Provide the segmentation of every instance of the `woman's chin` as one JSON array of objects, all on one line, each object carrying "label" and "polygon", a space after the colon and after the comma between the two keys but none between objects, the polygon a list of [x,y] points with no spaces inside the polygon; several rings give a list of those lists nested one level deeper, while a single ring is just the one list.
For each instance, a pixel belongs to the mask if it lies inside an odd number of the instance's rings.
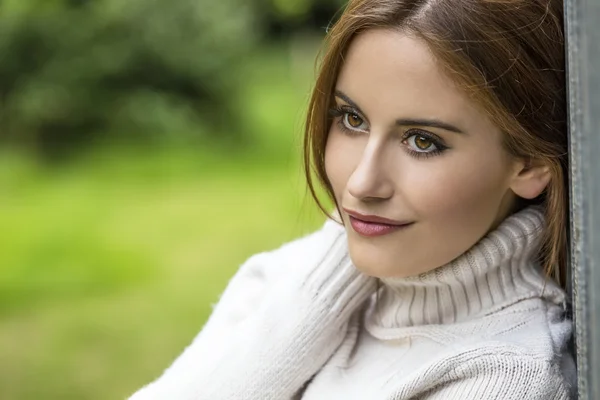
[{"label": "woman's chin", "polygon": [[358,255],[354,256],[350,251],[350,257],[355,267],[364,274],[378,278],[385,278],[396,277],[401,278],[410,276],[412,274],[404,268],[402,268],[396,263],[392,263],[379,257],[365,257],[365,255]]}]

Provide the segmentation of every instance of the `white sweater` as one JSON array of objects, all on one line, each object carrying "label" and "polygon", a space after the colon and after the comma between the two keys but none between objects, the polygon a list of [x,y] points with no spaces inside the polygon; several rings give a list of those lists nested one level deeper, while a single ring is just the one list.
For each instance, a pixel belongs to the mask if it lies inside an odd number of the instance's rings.
[{"label": "white sweater", "polygon": [[571,335],[571,322],[565,318],[566,297],[564,292],[545,276],[534,261],[543,225],[542,213],[537,208],[528,208],[506,219],[501,226],[460,257],[447,265],[417,277],[376,280],[357,271],[349,259],[344,228],[329,220],[321,230],[272,252],[259,254],[249,259],[232,279],[206,325],[189,347],[161,377],[132,396],[129,400],[331,400],[486,399],[545,400],[573,398],[575,381],[574,363],[566,348]]}]

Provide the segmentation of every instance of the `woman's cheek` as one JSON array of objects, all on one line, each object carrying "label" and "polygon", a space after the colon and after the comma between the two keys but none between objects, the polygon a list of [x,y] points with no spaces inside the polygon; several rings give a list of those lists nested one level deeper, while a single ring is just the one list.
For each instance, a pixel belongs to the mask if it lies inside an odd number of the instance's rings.
[{"label": "woman's cheek", "polygon": [[[493,198],[498,197],[496,193],[503,189],[504,183],[498,173],[500,167],[496,168],[495,162],[463,162],[469,157],[464,157],[455,159],[449,158],[444,159],[443,153],[438,159],[415,160],[410,169],[404,171],[405,178],[400,189],[413,208],[420,214],[436,213],[463,212],[481,205],[490,194]],[[471,158],[470,161],[478,161],[477,158]]]}]

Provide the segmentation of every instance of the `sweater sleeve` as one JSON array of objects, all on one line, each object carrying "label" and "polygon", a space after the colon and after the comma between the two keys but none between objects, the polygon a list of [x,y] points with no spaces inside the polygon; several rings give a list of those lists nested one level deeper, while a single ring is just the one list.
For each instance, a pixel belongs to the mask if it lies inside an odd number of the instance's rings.
[{"label": "sweater sleeve", "polygon": [[331,221],[316,235],[303,239],[302,246],[292,243],[271,254],[257,256],[249,260],[231,281],[205,327],[179,358],[155,381],[134,394],[131,400],[249,400],[289,400],[323,365],[343,340],[346,325],[351,315],[376,290],[375,280],[357,271],[349,259],[345,237],[342,230]]},{"label": "sweater sleeve", "polygon": [[[321,229],[309,235],[286,244],[275,250],[261,253],[254,255],[244,262],[230,281],[219,299],[206,323],[194,340],[196,341],[203,340],[214,344],[223,339],[225,333],[233,331],[237,325],[256,311],[267,295],[284,275],[289,268],[300,267],[294,265],[299,258],[305,258],[308,263],[316,262],[316,256],[326,251],[336,238],[343,233],[344,229],[333,221],[327,221]],[[313,254],[305,254],[308,249]],[[282,259],[286,265],[282,266]]]},{"label": "sweater sleeve", "polygon": [[416,394],[415,398],[430,400],[445,400],[449,399],[476,400],[484,399],[489,400],[569,400],[573,398],[573,390],[565,380],[558,366],[548,360],[527,356],[519,356],[512,354],[495,354],[473,358],[461,364],[457,364],[436,380],[432,388],[423,393]]}]

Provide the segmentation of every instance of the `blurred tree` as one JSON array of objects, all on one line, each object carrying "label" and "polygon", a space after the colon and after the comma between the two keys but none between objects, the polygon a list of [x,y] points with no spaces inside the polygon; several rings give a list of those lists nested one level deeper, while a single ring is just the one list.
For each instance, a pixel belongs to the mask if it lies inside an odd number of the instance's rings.
[{"label": "blurred tree", "polygon": [[74,152],[80,147],[108,140],[129,141],[135,143],[154,143],[165,140],[224,140],[239,139],[241,130],[236,128],[231,98],[235,91],[235,75],[244,57],[253,54],[262,40],[281,43],[294,35],[312,30],[322,34],[332,18],[344,4],[343,0],[180,0],[0,0],[0,141],[32,149],[50,158]]},{"label": "blurred tree", "polygon": [[[114,139],[150,142],[160,134],[202,134],[201,124],[213,124],[227,119],[227,98],[231,89],[228,79],[242,55],[251,51],[260,37],[253,8],[245,0],[179,0],[168,2],[157,0],[35,0],[5,0],[0,3],[0,95],[0,139],[38,149],[43,155],[56,156],[112,135]],[[232,135],[236,130],[222,130]]]}]

